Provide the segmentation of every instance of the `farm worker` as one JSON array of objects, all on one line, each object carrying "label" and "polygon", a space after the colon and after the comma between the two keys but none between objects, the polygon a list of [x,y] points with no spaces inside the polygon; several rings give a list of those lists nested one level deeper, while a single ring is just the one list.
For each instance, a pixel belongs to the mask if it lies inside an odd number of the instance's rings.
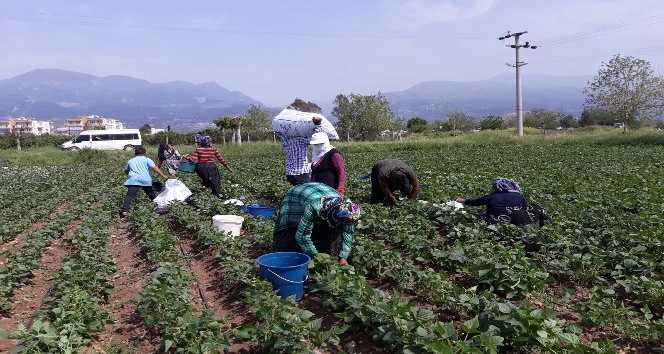
[{"label": "farm worker", "polygon": [[[300,184],[305,183],[310,181],[311,167],[308,158],[308,146],[311,140],[311,137],[291,137],[278,133],[281,142],[286,154],[286,161],[285,172],[287,181],[294,186]],[[314,124],[314,133],[320,132],[322,120],[320,117],[313,117],[312,120]]]},{"label": "farm worker", "polygon": [[195,168],[195,172],[201,179],[203,187],[210,188],[213,195],[220,196],[221,186],[221,178],[220,173],[214,161],[215,157],[229,172],[233,171],[225,159],[223,158],[218,149],[212,146],[212,140],[209,136],[205,136],[201,141],[201,146],[196,148],[192,154],[185,156],[185,159],[192,161],[198,161]]},{"label": "farm worker", "polygon": [[338,257],[339,263],[348,264],[347,260],[350,255],[355,227],[361,212],[360,206],[340,194],[334,189],[324,184],[315,182],[308,182],[290,188],[284,197],[276,218],[273,235],[273,251],[278,252],[303,252],[313,257],[320,253],[326,253],[334,257]]},{"label": "farm worker", "polygon": [[160,170],[165,161],[169,174],[174,175],[176,174],[179,166],[181,155],[171,144],[160,144],[158,152],[158,159],[157,166]]},{"label": "farm worker", "polygon": [[545,210],[540,206],[535,204],[529,205],[522,194],[522,191],[518,183],[512,179],[506,178],[495,178],[491,185],[491,192],[479,198],[471,199],[455,198],[456,201],[465,205],[474,206],[486,206],[486,210],[483,214],[483,219],[489,224],[505,223],[509,222],[520,227],[534,226],[539,228],[543,226],[544,222],[548,217]]},{"label": "farm worker", "polygon": [[124,172],[128,177],[124,184],[127,188],[127,192],[120,213],[120,217],[127,217],[131,204],[136,197],[141,188],[151,200],[155,200],[156,196],[152,186],[153,182],[150,173],[150,169],[165,180],[169,179],[155,164],[152,160],[146,157],[146,149],[142,146],[135,147],[135,157],[129,160],[125,165]]},{"label": "farm worker", "polygon": [[201,141],[203,140],[204,136],[202,131],[199,131],[195,137],[195,143],[196,147],[200,147],[201,145]]},{"label": "farm worker", "polygon": [[372,169],[371,176],[371,182],[372,186],[371,193],[371,204],[379,203],[386,198],[388,203],[392,205],[397,205],[397,200],[394,192],[399,190],[402,196],[408,198],[408,200],[415,200],[420,190],[420,183],[413,169],[400,160],[394,159],[386,159],[375,164]]},{"label": "farm worker", "polygon": [[312,160],[312,170],[311,181],[325,184],[335,189],[341,194],[345,194],[344,188],[346,181],[346,169],[343,155],[333,146],[330,144],[328,135],[324,132],[318,132],[313,134],[310,143],[313,149]]}]

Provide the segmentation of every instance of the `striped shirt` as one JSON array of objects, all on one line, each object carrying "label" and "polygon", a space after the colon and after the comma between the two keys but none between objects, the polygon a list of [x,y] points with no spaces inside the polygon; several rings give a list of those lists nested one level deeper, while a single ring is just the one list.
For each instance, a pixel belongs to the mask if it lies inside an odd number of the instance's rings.
[{"label": "striped shirt", "polygon": [[[322,183],[311,182],[292,187],[286,194],[283,200],[275,222],[274,233],[287,228],[297,227],[295,238],[298,244],[305,253],[311,256],[317,255],[318,253],[311,239],[311,234],[315,223],[325,222],[321,216],[322,202],[324,198],[331,197],[342,197],[336,190]],[[339,257],[347,259],[350,254],[353,241],[354,225],[343,225],[343,239]]]},{"label": "striped shirt", "polygon": [[214,162],[215,156],[223,166],[228,167],[228,163],[222,156],[217,148],[211,147],[197,147],[194,151],[190,156],[197,159],[199,163],[207,163]]},{"label": "striped shirt", "polygon": [[[310,163],[308,160],[308,148],[311,138],[312,137],[289,137],[279,134],[281,142],[286,154],[286,158],[285,175],[299,175],[307,173],[311,173],[311,168]],[[321,125],[314,125],[314,133],[322,131]]]}]

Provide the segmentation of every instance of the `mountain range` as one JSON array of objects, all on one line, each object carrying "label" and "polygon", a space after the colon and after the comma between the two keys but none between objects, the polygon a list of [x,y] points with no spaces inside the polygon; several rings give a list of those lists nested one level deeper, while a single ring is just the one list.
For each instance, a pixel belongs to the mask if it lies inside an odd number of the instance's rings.
[{"label": "mountain range", "polygon": [[[212,119],[229,114],[244,114],[251,104],[264,106],[260,102],[240,92],[229,90],[213,82],[194,84],[181,81],[154,83],[141,79],[118,75],[101,77],[82,73],[55,69],[37,69],[6,80],[0,80],[0,117],[27,117],[64,123],[64,118],[91,114],[120,119],[129,127],[139,127],[146,123],[156,128],[171,125],[173,129],[191,131],[211,124]],[[421,83],[403,91],[382,93],[388,101],[396,116],[406,119],[417,116],[430,120],[442,119],[445,115],[453,111],[460,111],[478,118],[491,114],[502,115],[514,112],[515,102],[514,74],[502,74],[486,80],[469,82],[449,81],[430,81]],[[584,97],[583,90],[591,76],[567,76],[523,75],[522,84],[524,110],[539,108],[560,110],[577,115],[581,112]],[[322,107],[332,107],[331,103],[318,103]],[[268,107],[274,112],[286,107]]]}]

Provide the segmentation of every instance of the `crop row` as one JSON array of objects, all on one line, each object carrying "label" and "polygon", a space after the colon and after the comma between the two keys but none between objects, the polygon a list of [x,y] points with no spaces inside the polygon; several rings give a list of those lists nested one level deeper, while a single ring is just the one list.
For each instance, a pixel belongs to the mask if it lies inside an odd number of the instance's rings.
[{"label": "crop row", "polygon": [[[65,202],[73,198],[83,190],[87,188],[85,179],[72,179],[71,176],[75,173],[71,167],[38,167],[30,169],[16,169],[4,170],[0,175],[0,182],[3,187],[0,191],[0,209],[4,211],[0,216],[0,244],[14,239],[19,233],[38,221],[42,220],[52,213]],[[65,187],[54,187],[55,186],[67,186]]]},{"label": "crop row", "polygon": [[46,299],[44,308],[39,312],[36,320],[29,329],[22,325],[12,334],[13,338],[21,340],[22,344],[19,349],[26,352],[40,352],[44,353],[75,352],[92,341],[94,333],[101,330],[107,324],[112,322],[110,315],[101,308],[100,301],[106,301],[113,289],[109,281],[116,269],[105,246],[109,237],[108,224],[113,215],[107,211],[116,208],[116,198],[109,198],[87,209],[87,214],[81,215],[82,223],[77,230],[66,241],[69,254],[65,258],[53,281],[53,289],[51,295]]},{"label": "crop row", "polygon": [[213,315],[212,311],[205,309],[198,315],[188,296],[188,288],[192,280],[191,274],[181,268],[179,264],[179,255],[176,249],[177,240],[168,227],[168,222],[166,218],[156,217],[151,209],[144,206],[134,211],[131,216],[132,225],[136,232],[141,236],[140,247],[145,254],[148,260],[157,266],[150,279],[141,291],[138,300],[138,311],[145,325],[158,331],[162,336],[162,351],[167,352],[174,352],[201,353],[218,352],[228,347],[228,341],[222,330],[222,319]]}]

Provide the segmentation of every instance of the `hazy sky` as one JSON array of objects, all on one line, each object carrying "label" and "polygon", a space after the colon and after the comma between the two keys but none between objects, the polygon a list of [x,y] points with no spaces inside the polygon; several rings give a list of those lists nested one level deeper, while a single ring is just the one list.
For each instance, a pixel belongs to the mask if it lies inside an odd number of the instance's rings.
[{"label": "hazy sky", "polygon": [[509,32],[529,31],[520,39],[540,48],[521,50],[521,59],[530,63],[522,69],[523,74],[592,75],[615,54],[630,55],[649,61],[658,73],[664,73],[664,0],[337,0],[333,1],[317,0],[234,0],[140,0],[84,1],[23,0],[0,2],[0,49],[2,56],[0,79],[6,79],[37,68],[65,69],[99,76],[126,75],[158,83],[177,80],[200,83],[213,81],[230,90],[239,91],[270,106],[286,106],[297,97],[314,102],[331,102],[337,94],[370,94],[404,90],[423,81],[438,80],[469,81],[485,79],[514,69],[504,65],[515,61],[515,51],[505,46],[514,43],[512,38],[501,42],[497,38]]}]

